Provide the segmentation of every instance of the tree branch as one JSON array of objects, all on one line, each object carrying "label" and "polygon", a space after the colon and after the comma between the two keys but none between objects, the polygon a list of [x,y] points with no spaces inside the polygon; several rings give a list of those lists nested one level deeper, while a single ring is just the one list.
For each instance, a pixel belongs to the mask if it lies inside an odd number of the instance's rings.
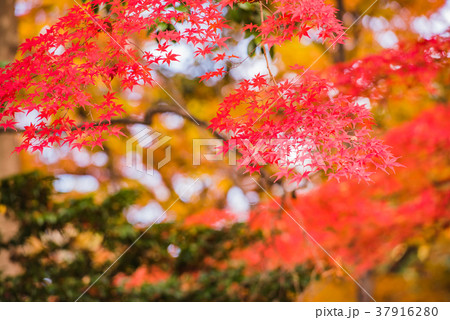
[{"label": "tree branch", "polygon": [[[106,121],[90,122],[95,126],[107,124],[116,125],[129,125],[138,124],[147,125],[151,126],[153,122],[153,118],[156,114],[167,113],[173,113],[178,115],[189,121],[197,124],[204,129],[208,129],[208,123],[195,117],[190,116],[178,108],[173,106],[165,105],[159,105],[159,106],[148,109],[144,116],[144,120],[135,119],[130,117],[122,118],[111,119],[111,121]],[[0,134],[20,134],[26,131],[22,129],[14,129],[8,128],[5,130],[0,130]],[[227,140],[227,138],[216,132],[212,131],[212,134],[216,137],[223,140]],[[79,124],[76,128],[75,126],[72,130],[76,130],[78,126],[79,127],[83,125]]]},{"label": "tree branch", "polygon": [[[172,113],[176,114],[193,123],[197,124],[202,128],[211,131],[212,135],[217,138],[225,141],[229,140],[227,137],[215,131],[210,130],[209,128],[208,122],[199,119],[193,116],[189,115],[179,108],[175,106],[165,105],[158,105],[158,106],[150,108],[146,111],[145,115],[143,120],[135,119],[130,117],[124,118],[118,118],[107,121],[91,122],[94,126],[106,124],[117,125],[129,125],[138,124],[152,126],[154,115],[165,113]],[[260,174],[261,179],[268,185],[275,184],[281,184],[280,180],[276,182],[269,175],[265,170],[261,169]],[[0,134],[19,134],[25,132],[25,130],[21,129],[14,130],[14,129],[7,128],[6,131],[0,131]],[[76,130],[77,126],[72,129]],[[82,125],[81,123],[78,127]]]},{"label": "tree branch", "polygon": [[[276,84],[277,86],[277,83],[274,76],[273,75],[270,68],[268,56],[266,48],[267,48],[264,44],[262,47],[264,56],[266,63],[267,69],[271,78],[275,85]],[[264,17],[263,6],[262,2],[260,0],[260,7],[261,21],[261,25],[262,25],[264,21]]]},{"label": "tree branch", "polygon": [[[343,62],[346,60],[345,53],[345,49],[343,44],[338,42],[337,47],[337,51],[335,55],[334,56],[334,62],[336,63]],[[336,13],[337,18],[343,23],[343,17],[345,10],[344,4],[344,0],[337,0],[337,7],[338,11]]]}]

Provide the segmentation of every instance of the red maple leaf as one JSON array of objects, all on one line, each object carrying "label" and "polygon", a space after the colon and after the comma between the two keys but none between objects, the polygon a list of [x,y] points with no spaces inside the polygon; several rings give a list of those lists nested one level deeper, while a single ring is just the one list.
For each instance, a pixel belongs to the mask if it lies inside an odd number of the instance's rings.
[{"label": "red maple leaf", "polygon": [[180,56],[180,55],[172,53],[172,51],[171,51],[169,52],[168,52],[163,60],[163,62],[168,64],[170,67],[170,63],[173,61],[180,61],[175,58],[179,56]]}]

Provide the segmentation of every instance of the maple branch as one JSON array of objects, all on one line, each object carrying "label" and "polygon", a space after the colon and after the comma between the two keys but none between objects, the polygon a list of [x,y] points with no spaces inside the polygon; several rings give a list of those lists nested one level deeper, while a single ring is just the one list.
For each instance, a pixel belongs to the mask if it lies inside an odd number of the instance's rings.
[{"label": "maple branch", "polygon": [[[199,119],[193,116],[189,115],[182,110],[177,107],[168,105],[158,105],[158,106],[150,108],[145,112],[144,119],[142,120],[131,118],[130,117],[122,118],[111,119],[111,122],[104,120],[105,121],[90,122],[95,126],[106,124],[117,125],[129,125],[140,124],[144,125],[151,126],[153,122],[153,117],[158,114],[167,113],[172,113],[176,114],[193,123],[197,124],[201,127],[210,131],[213,136],[226,142],[228,139],[227,137],[217,132],[210,129],[208,122]],[[260,176],[267,186],[275,184],[281,184],[280,180],[277,181],[261,168],[260,171]],[[18,134],[26,131],[22,129],[15,130],[7,127],[6,131],[0,131],[0,134]],[[83,125],[76,126],[72,129],[75,130]],[[240,154],[239,150],[236,151]]]},{"label": "maple branch", "polygon": [[[275,79],[275,78],[272,73],[270,68],[269,63],[267,52],[265,45],[263,45],[263,50],[264,56],[266,63],[267,68],[270,76],[273,81],[276,85],[278,85]],[[261,20],[261,24],[263,23],[264,19],[263,6],[262,1],[259,2],[260,6]]]},{"label": "maple branch", "polygon": [[[208,123],[204,121],[194,117],[192,117],[187,114],[183,112],[179,108],[166,105],[161,105],[156,107],[148,109],[144,116],[144,120],[140,122],[140,124],[151,125],[153,121],[153,116],[160,113],[164,113],[169,112],[174,113],[180,116],[189,121],[194,122],[194,119],[198,123],[201,128],[209,129]],[[271,178],[267,172],[261,168],[260,171],[260,175],[261,179],[265,182],[267,186],[270,185],[277,184],[282,185],[280,180],[275,181],[275,178]],[[228,138],[215,131],[211,131],[214,136],[224,141],[228,141]],[[238,150],[236,151],[242,155]]]},{"label": "maple branch", "polygon": [[[191,122],[194,122],[203,128],[208,129],[209,124],[207,122],[194,117],[187,114],[178,108],[173,106],[165,105],[159,105],[159,106],[148,109],[145,115],[143,120],[136,119],[131,117],[110,119],[110,121],[104,120],[103,121],[91,122],[92,125],[97,126],[106,124],[117,125],[134,125],[132,124],[152,125],[153,121],[153,116],[157,114],[166,113],[173,113],[178,115]],[[5,130],[0,130],[0,134],[16,134],[23,133],[26,131],[22,129],[16,129],[8,128]],[[227,138],[216,132],[212,130],[212,134],[216,137],[223,140],[227,140]],[[75,130],[83,125],[81,124],[72,129]]]}]

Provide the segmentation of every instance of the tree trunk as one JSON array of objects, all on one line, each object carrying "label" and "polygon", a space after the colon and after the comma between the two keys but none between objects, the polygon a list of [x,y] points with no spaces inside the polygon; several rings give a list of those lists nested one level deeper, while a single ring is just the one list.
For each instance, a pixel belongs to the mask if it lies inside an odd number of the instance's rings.
[{"label": "tree trunk", "polygon": [[373,302],[372,298],[366,293],[369,293],[373,298],[374,286],[374,282],[373,277],[371,272],[369,271],[358,279],[359,284],[368,292],[364,292],[358,285],[357,292],[357,301],[362,302]]},{"label": "tree trunk", "polygon": [[[1,67],[6,64],[14,60],[18,45],[17,22],[15,15],[15,0],[0,0],[0,59]],[[0,179],[18,173],[20,169],[20,161],[19,157],[16,153],[11,154],[18,145],[17,140],[18,138],[16,134],[0,134]],[[19,265],[12,263],[9,258],[9,252],[4,250],[0,250],[0,270],[3,276],[12,276],[21,272]],[[14,235],[18,226],[16,222],[0,214],[0,232],[2,239],[6,241]]]},{"label": "tree trunk", "polygon": [[[10,62],[14,59],[17,49],[18,44],[17,25],[17,20],[14,13],[15,9],[15,0],[2,0],[0,3],[0,62],[3,64]],[[17,145],[17,136],[14,134],[2,134],[0,137],[0,179],[19,172],[20,168],[20,160],[18,155],[12,153]]]},{"label": "tree trunk", "polygon": [[[334,55],[334,62],[337,63],[344,62],[346,58],[345,55],[345,49],[343,44],[338,42],[337,47],[337,51]],[[341,21],[343,21],[343,17],[345,12],[344,0],[336,0],[336,5],[338,10],[336,14],[337,18]]]}]

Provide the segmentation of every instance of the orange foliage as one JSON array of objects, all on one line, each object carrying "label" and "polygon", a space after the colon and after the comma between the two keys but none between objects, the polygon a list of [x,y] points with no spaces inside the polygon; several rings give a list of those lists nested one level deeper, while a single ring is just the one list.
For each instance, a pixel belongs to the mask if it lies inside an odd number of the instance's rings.
[{"label": "orange foliage", "polygon": [[152,284],[160,282],[167,280],[171,275],[167,272],[166,272],[155,266],[150,267],[142,266],[138,268],[132,275],[128,276],[122,273],[120,273],[114,278],[113,285],[118,286],[124,286],[125,289],[129,290],[136,287],[139,287],[146,283]]}]

